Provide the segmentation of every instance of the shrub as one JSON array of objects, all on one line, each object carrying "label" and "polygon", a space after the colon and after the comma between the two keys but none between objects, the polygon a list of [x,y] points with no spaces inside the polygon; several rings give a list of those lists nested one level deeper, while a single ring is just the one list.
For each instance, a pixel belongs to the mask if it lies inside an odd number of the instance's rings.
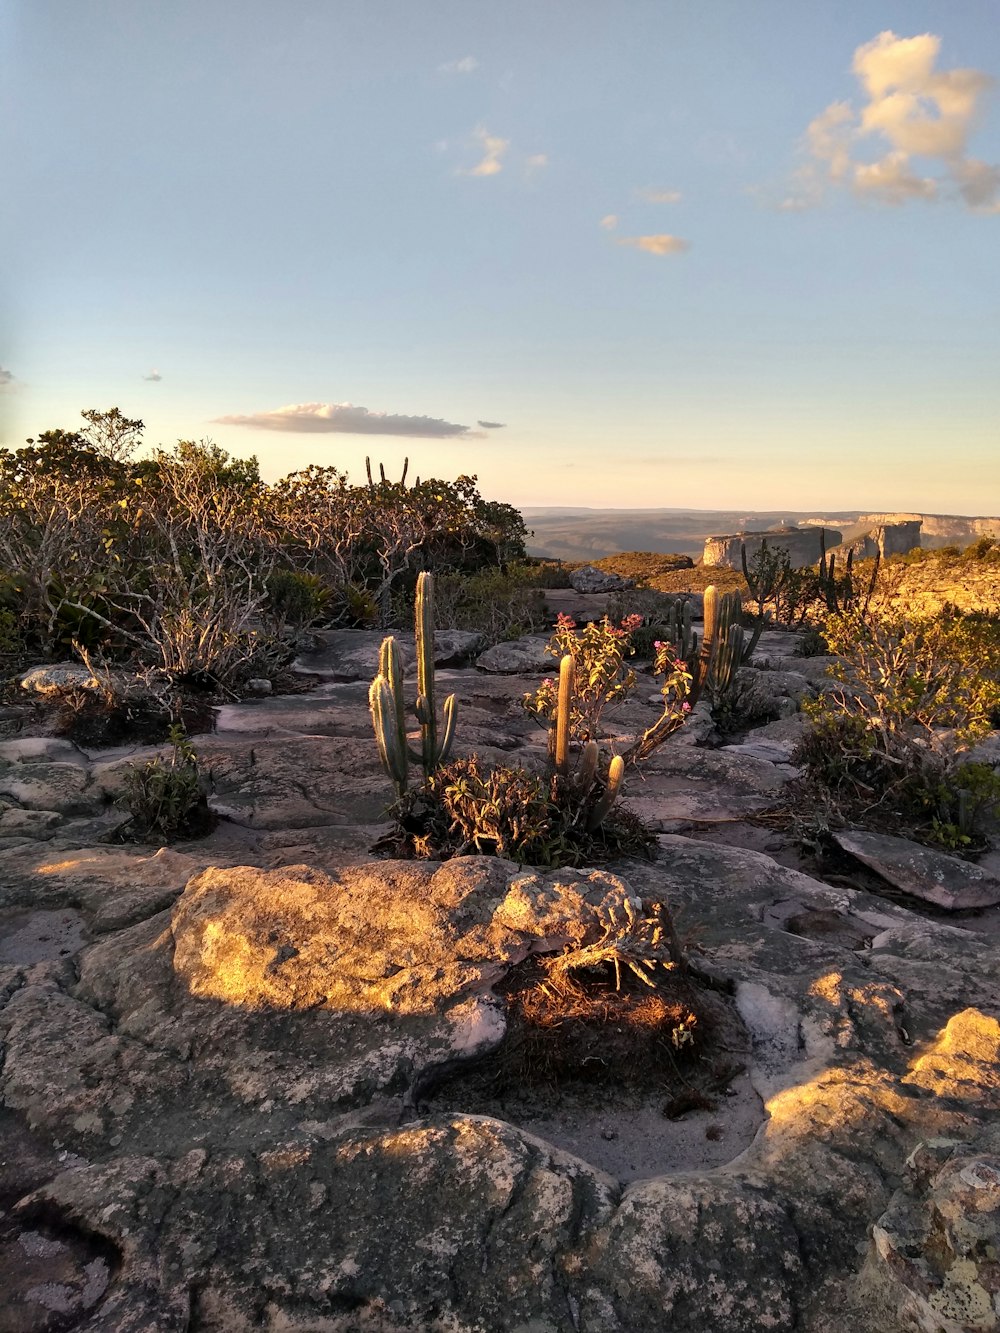
[{"label": "shrub", "polygon": [[293,569],[280,568],[273,571],[267,582],[268,610],[281,632],[286,628],[300,629],[308,627],[320,619],[329,606],[332,595],[331,591],[317,575]]},{"label": "shrub", "polygon": [[437,577],[435,616],[437,628],[466,630],[483,634],[488,645],[542,630],[546,623],[544,600],[535,572],[530,566],[512,565],[505,570],[491,569],[468,575],[444,574]]},{"label": "shrub", "polygon": [[811,782],[833,798],[852,819],[867,822],[891,815],[895,832],[906,827],[917,836],[959,850],[981,837],[983,821],[996,806],[1000,783],[984,765],[970,764],[964,757],[969,746],[988,733],[1000,703],[1000,619],[978,613],[960,613],[951,608],[937,617],[865,619],[857,613],[829,617],[824,630],[831,649],[843,658],[830,669],[844,686],[803,707],[815,722],[795,755]]},{"label": "shrub", "polygon": [[176,726],[171,732],[172,753],[167,760],[158,757],[139,767],[132,766],[119,802],[131,815],[130,821],[121,836],[130,840],[147,841],[153,838],[162,838],[168,841],[180,838],[202,836],[214,826],[215,818],[208,806],[207,795],[194,748],[182,730]]},{"label": "shrub", "polygon": [[474,754],[437,769],[420,790],[410,792],[395,806],[396,830],[380,843],[378,849],[396,855],[447,857],[470,854],[505,856],[519,863],[549,866],[580,865],[624,855],[648,855],[656,839],[635,815],[618,803],[597,827],[591,827],[587,815],[605,794],[606,784],[598,779],[582,801],[572,782],[561,782],[516,766],[484,767]]},{"label": "shrub", "polygon": [[[598,736],[602,714],[608,705],[625,700],[635,687],[636,677],[625,661],[632,654],[631,635],[639,626],[639,617],[630,617],[617,626],[606,616],[579,629],[570,617],[560,614],[546,652],[560,659],[569,654],[574,660],[576,686],[574,694],[570,730],[572,740],[583,743]],[[557,704],[557,684],[551,679],[546,679],[535,691],[525,694],[522,701],[524,709],[537,719],[550,722],[555,715]]]}]

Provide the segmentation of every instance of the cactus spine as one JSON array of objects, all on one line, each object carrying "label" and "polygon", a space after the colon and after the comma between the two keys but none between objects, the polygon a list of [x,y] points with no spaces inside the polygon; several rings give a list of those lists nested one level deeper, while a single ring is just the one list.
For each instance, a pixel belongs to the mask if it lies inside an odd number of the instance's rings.
[{"label": "cactus spine", "polygon": [[415,710],[421,733],[421,753],[413,755],[407,748],[403,689],[403,670],[399,646],[391,635],[382,642],[379,658],[379,671],[370,688],[369,698],[376,741],[383,767],[402,798],[406,791],[410,759],[420,763],[426,780],[448,758],[453,744],[457,717],[457,704],[454,694],[447,696],[442,709],[443,727],[439,729],[435,700],[433,575],[422,572],[418,577],[415,610],[415,626],[417,669],[417,696]]}]

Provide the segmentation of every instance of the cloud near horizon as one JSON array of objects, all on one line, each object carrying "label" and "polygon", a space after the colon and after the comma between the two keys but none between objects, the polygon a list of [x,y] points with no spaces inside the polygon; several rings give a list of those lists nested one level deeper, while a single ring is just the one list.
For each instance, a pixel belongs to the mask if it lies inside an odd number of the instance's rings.
[{"label": "cloud near horizon", "polygon": [[0,387],[6,387],[14,382],[14,375],[8,370],[0,366]]},{"label": "cloud near horizon", "polygon": [[691,248],[690,242],[679,237],[668,234],[653,234],[647,235],[615,238],[615,244],[634,248],[646,253],[658,256],[683,253]]},{"label": "cloud near horizon", "polygon": [[143,376],[143,380],[150,382],[160,382],[162,379],[162,375],[158,370],[154,368],[147,374]]},{"label": "cloud near horizon", "polygon": [[245,414],[232,414],[213,419],[214,423],[247,427],[253,429],[301,433],[333,433],[400,436],[417,438],[468,439],[485,438],[482,434],[466,426],[427,416],[415,416],[374,411],[351,403],[313,403],[287,405],[270,411]]},{"label": "cloud near horizon", "polygon": [[[848,101],[833,102],[808,124],[802,147],[809,160],[793,175],[792,188],[778,206],[786,212],[819,206],[831,188],[845,188],[857,197],[894,207],[915,199],[954,199],[973,211],[1000,214],[1000,168],[967,155],[967,140],[982,118],[986,96],[995,83],[990,75],[975,69],[936,69],[942,39],[930,33],[903,39],[886,30],[854,52],[852,68],[866,99],[858,108]],[[865,144],[872,144],[881,155],[869,160],[857,154]],[[927,174],[912,159],[924,159],[935,174]]]},{"label": "cloud near horizon", "polygon": [[482,428],[489,430],[494,430],[504,428],[506,423],[478,420],[477,425]]}]

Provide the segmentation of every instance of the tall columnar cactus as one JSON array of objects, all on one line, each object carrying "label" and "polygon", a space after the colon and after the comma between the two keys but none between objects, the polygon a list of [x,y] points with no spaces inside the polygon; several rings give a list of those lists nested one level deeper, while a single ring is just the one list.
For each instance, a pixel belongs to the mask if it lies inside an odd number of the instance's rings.
[{"label": "tall columnar cactus", "polygon": [[553,771],[552,800],[571,799],[577,807],[576,817],[590,833],[597,829],[608,816],[621,789],[624,777],[625,763],[621,756],[614,756],[611,761],[604,791],[596,800],[592,800],[599,762],[599,745],[593,738],[583,746],[576,772],[570,776],[570,730],[575,682],[575,664],[571,653],[561,657],[556,709],[549,724],[549,756]]},{"label": "tall columnar cactus", "polygon": [[570,737],[573,698],[575,683],[575,662],[573,656],[567,652],[560,660],[556,711],[552,720],[549,736],[550,757],[557,775],[564,778],[568,773]]},{"label": "tall columnar cactus", "polygon": [[836,552],[831,552],[827,558],[824,533],[821,529],[820,541],[821,547],[821,557],[818,568],[818,580],[820,594],[830,612],[834,614],[848,611],[858,607],[866,614],[875,589],[880,568],[881,549],[876,552],[870,581],[863,595],[859,596],[855,588],[853,575],[854,547],[848,549],[844,575],[838,579],[836,571]]},{"label": "tall columnar cactus", "polygon": [[704,635],[691,692],[693,702],[705,691],[716,703],[731,689],[740,668],[749,663],[756,648],[765,622],[758,622],[748,642],[740,618],[742,604],[739,594],[734,591],[722,593],[713,585],[706,588],[704,596]]},{"label": "tall columnar cactus", "polygon": [[421,733],[421,750],[416,755],[407,748],[403,687],[402,660],[398,644],[391,635],[381,644],[378,674],[372,682],[369,698],[376,741],[383,767],[393,781],[400,797],[406,792],[410,759],[421,764],[425,780],[448,758],[453,743],[457,716],[457,702],[453,693],[445,700],[442,711],[443,726],[439,729],[435,699],[433,576],[422,572],[418,577],[415,612],[415,627],[417,670],[417,694],[415,712]]}]

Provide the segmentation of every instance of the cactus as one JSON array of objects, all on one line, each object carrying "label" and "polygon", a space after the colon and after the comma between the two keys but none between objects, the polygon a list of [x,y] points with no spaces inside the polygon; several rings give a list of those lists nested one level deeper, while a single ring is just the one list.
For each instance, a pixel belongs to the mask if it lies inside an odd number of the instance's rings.
[{"label": "cactus", "polygon": [[833,551],[827,558],[825,532],[821,530],[821,557],[818,568],[818,580],[820,595],[831,613],[835,614],[849,611],[857,607],[866,615],[875,589],[881,563],[881,549],[876,552],[871,578],[862,597],[855,590],[853,575],[854,548],[849,548],[845,564],[845,573],[839,580],[836,571],[836,555]]},{"label": "cactus", "polygon": [[583,747],[576,773],[569,775],[570,729],[575,681],[575,664],[571,653],[560,658],[559,682],[556,708],[549,727],[549,756],[553,773],[551,792],[552,800],[570,799],[578,809],[574,819],[583,822],[588,832],[596,830],[608,816],[621,789],[626,765],[622,756],[614,756],[610,763],[605,792],[591,805],[590,800],[596,780],[599,761],[599,745],[592,738]]},{"label": "cactus", "polygon": [[433,576],[422,572],[418,577],[415,612],[417,672],[417,695],[415,712],[421,733],[420,753],[414,754],[407,748],[403,689],[403,671],[399,646],[391,635],[381,644],[378,673],[370,686],[369,699],[376,741],[384,770],[394,783],[400,798],[406,793],[410,759],[421,764],[425,780],[448,758],[454,739],[458,704],[453,693],[445,700],[442,711],[443,723],[440,733],[435,702]]},{"label": "cactus", "polygon": [[762,539],[760,549],[748,564],[745,542],[741,542],[741,567],[751,598],[757,605],[757,613],[760,620],[770,619],[770,613],[764,613],[765,602],[772,601],[776,606],[780,594],[791,573],[791,560],[788,552],[780,546],[774,549],[769,548],[766,539]]},{"label": "cactus", "polygon": [[611,810],[619,794],[623,783],[625,768],[625,761],[621,755],[615,755],[610,763],[605,792],[598,800],[593,807],[588,818],[587,825],[588,831],[594,831],[604,822]]}]

